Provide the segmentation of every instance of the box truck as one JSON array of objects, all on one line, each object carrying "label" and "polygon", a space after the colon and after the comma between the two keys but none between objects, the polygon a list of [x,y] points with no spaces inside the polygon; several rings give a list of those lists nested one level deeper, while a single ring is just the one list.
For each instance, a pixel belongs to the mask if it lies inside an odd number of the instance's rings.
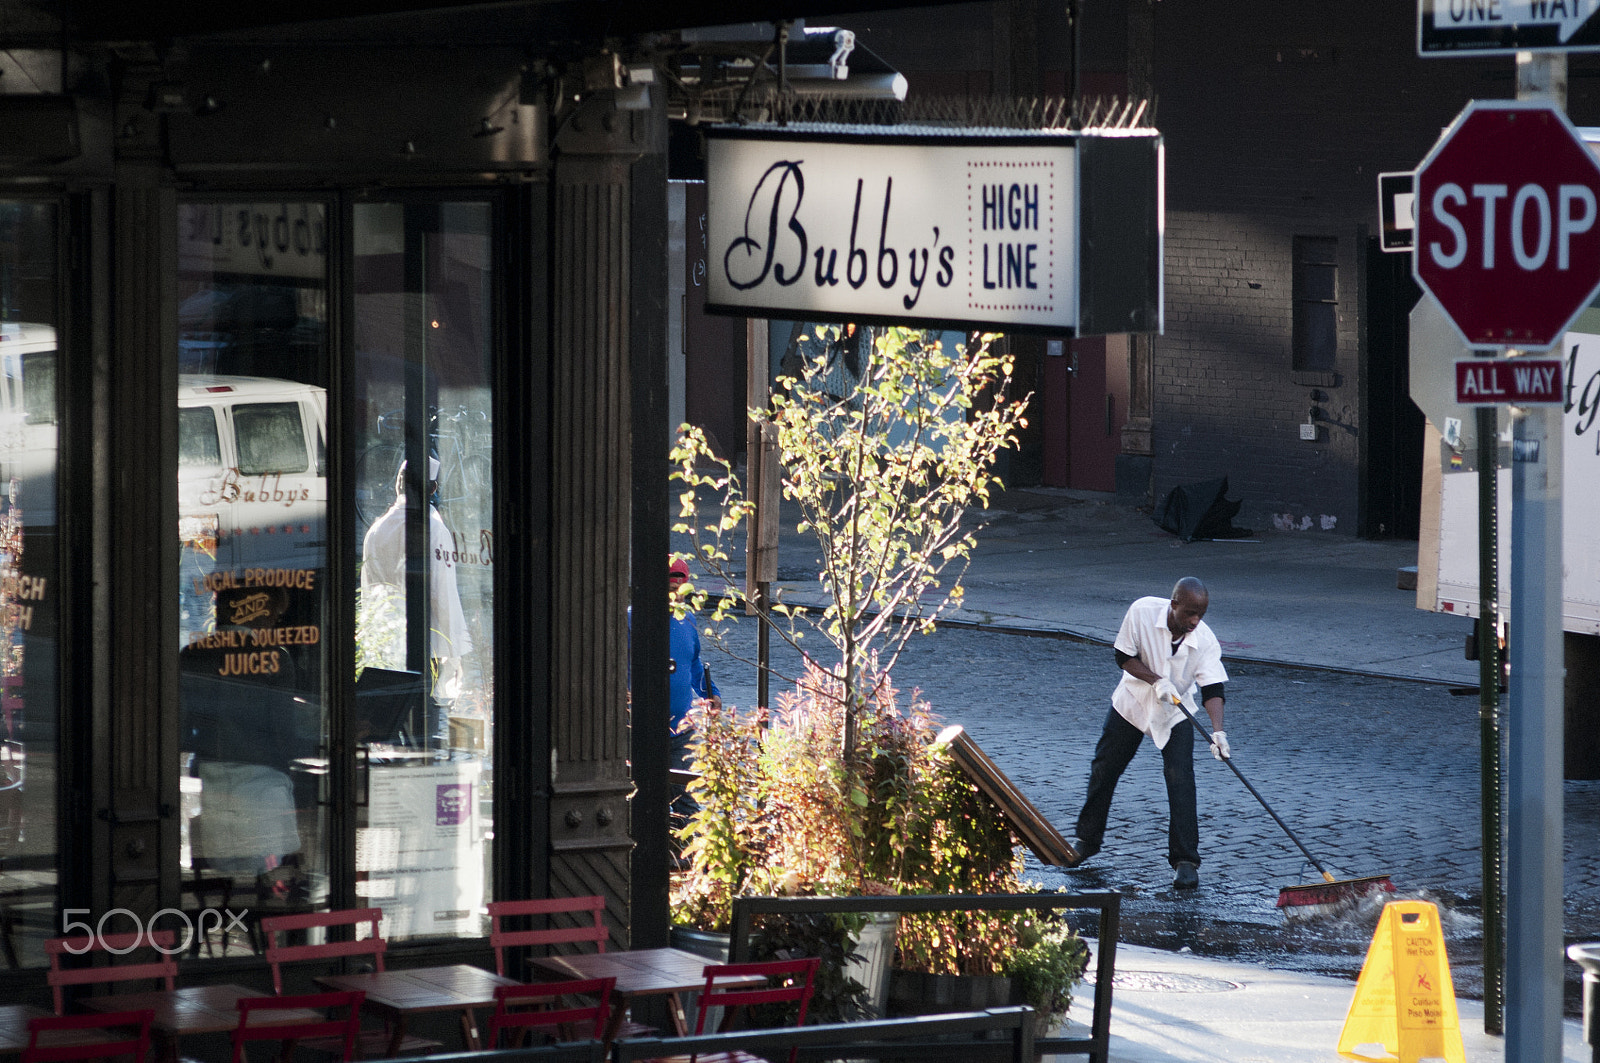
[{"label": "box truck", "polygon": [[[1600,779],[1600,700],[1594,696],[1600,676],[1600,470],[1600,305],[1585,310],[1550,356],[1564,360],[1562,508],[1564,653],[1566,669],[1566,777]],[[1418,554],[1417,607],[1471,617],[1481,624],[1479,592],[1479,518],[1477,454],[1472,410],[1440,400],[1418,400],[1428,418],[1423,463],[1422,507]],[[1505,627],[1510,616],[1511,499],[1509,410],[1499,408],[1497,433],[1499,629],[1503,637],[1517,637]],[[1425,297],[1411,316],[1412,395],[1418,395],[1417,377],[1472,354],[1452,333],[1439,327],[1438,308]],[[1464,649],[1470,659],[1476,657],[1475,638]]]}]

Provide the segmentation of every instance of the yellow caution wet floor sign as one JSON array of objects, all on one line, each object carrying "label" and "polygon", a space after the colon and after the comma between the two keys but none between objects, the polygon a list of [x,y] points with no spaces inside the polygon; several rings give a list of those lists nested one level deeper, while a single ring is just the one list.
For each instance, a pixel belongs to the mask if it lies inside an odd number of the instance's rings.
[{"label": "yellow caution wet floor sign", "polygon": [[1437,906],[1423,901],[1395,901],[1385,907],[1368,950],[1337,1049],[1340,1055],[1352,1060],[1409,1063],[1434,1059],[1466,1063],[1458,1013]]}]

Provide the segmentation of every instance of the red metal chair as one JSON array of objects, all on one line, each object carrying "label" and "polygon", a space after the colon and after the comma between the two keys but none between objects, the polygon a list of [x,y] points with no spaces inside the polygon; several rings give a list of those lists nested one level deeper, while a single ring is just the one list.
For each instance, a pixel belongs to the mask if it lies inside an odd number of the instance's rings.
[{"label": "red metal chair", "polygon": [[[309,960],[324,961],[354,956],[368,957],[377,971],[383,971],[387,944],[380,931],[383,910],[375,908],[337,910],[263,917],[260,922],[265,954],[272,972],[274,992],[281,995],[283,991],[282,964]],[[312,944],[280,944],[278,934],[296,931],[325,930],[340,927],[351,928],[352,940],[328,941]],[[366,938],[356,937],[363,923],[369,928]]]},{"label": "red metal chair", "polygon": [[[593,942],[598,952],[604,952],[610,934],[604,923],[605,899],[598,895],[580,897],[489,902],[488,909],[491,920],[490,943],[495,952],[497,974],[505,975],[505,953],[507,949],[572,943]],[[507,930],[503,921],[512,918],[586,913],[592,917],[587,925],[535,929]]]},{"label": "red metal chair", "polygon": [[[354,1058],[359,1027],[360,1007],[366,996],[361,990],[288,996],[238,998],[239,1020],[232,1033],[232,1063],[246,1063],[246,1044],[253,1041],[270,1040],[283,1042],[282,1057],[288,1060],[296,1043],[301,1040],[340,1044],[339,1059],[348,1061]],[[274,1022],[270,1012],[293,1010],[335,1010],[346,1009],[342,1017],[293,1022]]]},{"label": "red metal chair", "polygon": [[[28,1043],[21,1055],[21,1063],[62,1063],[66,1061],[114,1059],[128,1055],[134,1063],[145,1063],[149,1056],[150,1030],[153,1014],[151,1010],[33,1018],[28,1025]],[[50,1043],[41,1043],[41,1034],[61,1034],[59,1038],[45,1038]]]},{"label": "red metal chair", "polygon": [[[594,1040],[603,1038],[610,1010],[610,995],[617,979],[609,977],[497,987],[495,1010],[489,1021],[487,1048],[515,1047],[527,1030],[547,1031],[556,1041]],[[575,1006],[563,1003],[563,997],[594,997],[595,1003]],[[503,1046],[499,1043],[502,1030],[516,1032],[515,1042]]]},{"label": "red metal chair", "polygon": [[[385,970],[384,960],[387,944],[380,931],[382,908],[363,908],[263,917],[260,922],[265,954],[271,969],[274,993],[283,994],[283,964],[307,961],[326,961],[350,957],[366,957],[378,973]],[[336,928],[347,927],[352,930],[352,940],[302,944],[280,944],[279,935],[299,931]],[[391,1033],[387,1030],[361,1030],[358,1035],[359,1054],[363,1057],[387,1056]],[[443,1047],[440,1041],[406,1034],[396,1052],[401,1055],[429,1053]],[[318,1040],[302,1047],[322,1051],[337,1051],[337,1044]],[[355,936],[364,924],[369,934],[362,939]]]},{"label": "red metal chair", "polygon": [[[510,949],[593,942],[597,952],[604,953],[610,934],[604,922],[606,902],[602,895],[489,902],[487,907],[491,920],[490,944],[495,953],[497,974],[506,976],[506,952]],[[557,915],[581,916],[588,912],[588,920],[579,918],[574,926],[510,930],[505,921]],[[655,1028],[625,1020],[619,1027],[617,1037],[632,1037],[656,1034]]]},{"label": "red metal chair", "polygon": [[[177,934],[171,930],[141,931],[127,933],[66,936],[46,939],[43,944],[49,963],[46,979],[52,990],[54,1010],[58,1016],[65,1013],[64,988],[68,986],[107,984],[132,980],[153,979],[161,981],[166,992],[174,991],[177,965],[174,949]],[[102,952],[118,955],[143,946],[150,946],[160,950],[160,959],[134,963],[115,963],[105,966],[62,967],[63,957]]]},{"label": "red metal chair", "polygon": [[[723,1007],[723,1016],[716,1033],[733,1029],[740,1009],[759,1004],[798,1003],[796,1026],[804,1026],[808,1006],[814,992],[816,975],[820,962],[816,956],[803,959],[754,962],[735,964],[709,965],[704,968],[705,983],[698,996],[695,1034],[704,1033],[707,1014],[712,1008]],[[717,987],[717,979],[756,974],[764,975],[778,983],[764,988]],[[765,1063],[760,1058],[739,1050],[697,1057],[707,1063]],[[798,1047],[790,1053],[790,1063],[794,1063],[798,1052]],[[690,1056],[690,1063],[696,1063],[697,1056]]]}]

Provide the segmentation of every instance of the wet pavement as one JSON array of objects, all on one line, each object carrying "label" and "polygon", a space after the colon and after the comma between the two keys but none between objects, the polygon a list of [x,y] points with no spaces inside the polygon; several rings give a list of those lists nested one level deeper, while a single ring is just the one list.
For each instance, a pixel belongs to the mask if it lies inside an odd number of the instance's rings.
[{"label": "wet pavement", "polygon": [[[1119,951],[1111,1027],[1109,1063],[1209,1063],[1216,1060],[1249,1063],[1335,1063],[1342,1058],[1336,1052],[1353,989],[1347,980],[1124,944]],[[1457,1005],[1465,1059],[1473,1063],[1505,1059],[1506,1038],[1485,1033],[1482,1004],[1460,997]],[[1587,1063],[1593,1057],[1577,1023],[1569,1021],[1564,1025],[1562,1063]],[[1074,1000],[1070,1036],[1085,1036],[1090,994],[1084,993]],[[1055,1056],[1059,1061],[1084,1057]]]},{"label": "wet pavement", "polygon": [[[1260,531],[1255,542],[1183,542],[1156,527],[1145,512],[1103,495],[1032,489],[1013,492],[991,512],[966,578],[966,603],[937,635],[915,640],[894,672],[902,688],[917,687],[941,717],[963,725],[1061,832],[1070,838],[1092,751],[1118,673],[1109,646],[1129,601],[1142,594],[1166,594],[1178,576],[1197,575],[1211,588],[1209,622],[1222,642],[1229,672],[1227,728],[1238,766],[1337,879],[1388,873],[1403,896],[1440,904],[1457,993],[1465,1000],[1482,995],[1477,697],[1451,691],[1476,684],[1476,664],[1462,658],[1470,621],[1416,609],[1414,592],[1397,589],[1397,570],[1415,562],[1416,543],[1362,541],[1315,532]],[[1165,858],[1165,801],[1159,757],[1147,746],[1119,785],[1105,850],[1078,869],[1046,868],[1030,860],[1030,875],[1045,885],[1073,889],[1115,888],[1124,892],[1123,940],[1176,953],[1344,979],[1347,995],[1376,922],[1378,906],[1355,906],[1340,917],[1289,925],[1274,905],[1280,887],[1321,878],[1233,775],[1201,752],[1197,761],[1204,863],[1197,892],[1174,892]],[[1569,941],[1600,939],[1600,856],[1588,842],[1600,832],[1600,783],[1564,783],[1566,855],[1564,928]],[[797,599],[813,595],[814,550],[786,516],[778,569]],[[754,669],[709,658],[728,701],[754,702]],[[1578,1015],[1576,967],[1569,964],[1569,1014]],[[745,623],[734,639],[754,647],[753,624]]]}]

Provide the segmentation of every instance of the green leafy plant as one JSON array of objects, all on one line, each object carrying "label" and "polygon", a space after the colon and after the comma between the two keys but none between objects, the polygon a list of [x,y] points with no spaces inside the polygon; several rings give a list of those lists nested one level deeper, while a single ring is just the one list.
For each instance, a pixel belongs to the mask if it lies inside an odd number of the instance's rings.
[{"label": "green leafy plant", "polygon": [[406,620],[404,594],[390,584],[377,583],[358,588],[355,651],[355,676],[358,680],[366,667],[404,668]]},{"label": "green leafy plant", "polygon": [[[935,744],[929,748],[929,768],[922,786],[919,810],[905,843],[907,862],[904,878],[914,892],[942,894],[1018,893],[1023,863],[1017,837],[989,801],[953,761],[945,747]],[[1009,912],[956,911],[902,916],[898,937],[901,967],[932,974],[998,974],[1018,938],[1018,914]]]},{"label": "green leafy plant", "polygon": [[908,840],[915,832],[935,753],[929,744],[937,729],[926,702],[916,698],[903,706],[887,680],[874,680],[864,713],[859,771],[848,774],[839,753],[845,716],[836,676],[810,664],[795,691],[780,693],[772,718],[706,702],[690,710],[694,733],[689,791],[698,806],[679,833],[686,868],[674,877],[671,898],[676,919],[707,930],[726,930],[734,895],[812,892],[899,892],[907,877]]},{"label": "green leafy plant", "polygon": [[719,707],[708,701],[699,703],[691,712],[696,727],[691,764],[697,776],[687,786],[698,805],[679,834],[687,869],[674,876],[670,899],[677,922],[707,930],[724,932],[730,926],[732,898],[743,892],[761,892],[772,885],[771,871],[765,868],[765,817],[757,784],[761,729],[730,705]]},{"label": "green leafy plant", "polygon": [[[688,867],[673,877],[671,900],[675,921],[707,930],[728,930],[733,898],[739,894],[1022,893],[1020,844],[1008,824],[937,740],[938,724],[925,701],[914,696],[903,703],[893,685],[875,676],[862,722],[861,786],[850,796],[840,787],[843,710],[831,674],[811,665],[795,691],[781,694],[772,717],[703,702],[690,712],[697,731],[690,756],[697,776],[689,787],[700,806],[680,832]],[[1056,952],[1086,950],[1069,928],[1027,912],[951,912],[902,915],[897,936],[900,967],[932,974],[1008,975],[1014,963],[1041,965]],[[820,916],[804,926],[770,918],[759,926],[755,955],[821,955],[825,960],[820,1015],[851,1016],[861,987],[842,972],[858,925]],[[1053,999],[1022,997],[1042,1011]]]},{"label": "green leafy plant", "polygon": [[1067,1014],[1073,998],[1073,988],[1082,978],[1090,958],[1090,952],[1086,942],[1058,919],[1042,919],[1030,912],[1033,917],[1020,924],[1017,944],[1004,958],[999,971],[1012,980],[1013,997],[1036,1011],[1041,1034],[1048,1029],[1052,1019]]},{"label": "green leafy plant", "polygon": [[[783,917],[766,915],[756,918],[751,953],[756,959],[786,959],[815,956],[821,959],[807,1016],[810,1023],[850,1022],[871,1018],[866,988],[849,975],[846,964],[860,957],[853,950],[854,940],[867,919],[860,913],[818,913]],[[777,1027],[795,1024],[799,1004],[792,1002],[752,1008],[751,1025]]]}]

